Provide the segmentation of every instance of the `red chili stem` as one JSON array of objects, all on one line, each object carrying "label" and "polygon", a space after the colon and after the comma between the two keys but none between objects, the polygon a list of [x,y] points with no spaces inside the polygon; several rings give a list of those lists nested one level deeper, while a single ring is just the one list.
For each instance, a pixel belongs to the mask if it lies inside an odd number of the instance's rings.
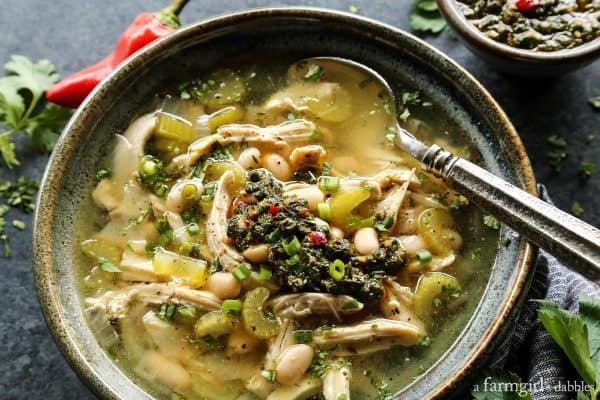
[{"label": "red chili stem", "polygon": [[175,0],[173,3],[166,7],[161,10],[160,13],[171,13],[177,16],[179,15],[182,10],[189,1],[190,0]]}]

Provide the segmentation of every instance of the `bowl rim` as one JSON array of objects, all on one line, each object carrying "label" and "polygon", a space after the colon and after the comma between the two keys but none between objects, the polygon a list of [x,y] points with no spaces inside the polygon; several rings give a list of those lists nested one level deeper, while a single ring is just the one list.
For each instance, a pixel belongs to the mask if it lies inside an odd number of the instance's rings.
[{"label": "bowl rim", "polygon": [[549,52],[539,52],[532,50],[516,48],[504,43],[493,40],[485,35],[461,13],[456,4],[457,0],[436,0],[440,11],[446,20],[469,44],[482,48],[500,57],[509,57],[524,62],[548,65],[555,65],[558,63],[567,63],[579,61],[583,62],[600,55],[600,38],[594,39],[577,47]]},{"label": "bowl rim", "polygon": [[[503,110],[486,89],[471,74],[442,52],[418,37],[386,23],[347,12],[313,7],[264,7],[229,13],[201,20],[185,26],[174,32],[159,39],[136,53],[118,67],[94,89],[72,116],[60,137],[56,147],[47,164],[38,193],[38,205],[34,215],[32,251],[34,276],[37,295],[45,321],[58,348],[72,368],[81,379],[94,393],[103,398],[120,398],[114,386],[104,380],[78,346],[61,303],[52,254],[51,243],[55,210],[58,193],[63,184],[68,162],[75,150],[75,143],[82,134],[77,125],[79,120],[89,120],[94,111],[94,105],[110,95],[109,91],[115,82],[143,67],[147,58],[158,57],[166,45],[177,42],[191,34],[205,34],[243,22],[270,17],[307,19],[305,18],[328,19],[334,21],[365,25],[393,36],[402,36],[417,42],[453,68],[480,92],[504,125],[506,133],[505,140],[511,144],[519,166],[523,186],[529,193],[537,195],[537,188],[534,174],[524,146],[514,127]],[[430,398],[440,398],[447,395],[483,360],[487,350],[497,337],[502,327],[516,313],[533,276],[533,261],[537,250],[523,239],[519,248],[514,283],[499,306],[499,311],[460,368],[447,377],[445,381],[431,392]]]}]

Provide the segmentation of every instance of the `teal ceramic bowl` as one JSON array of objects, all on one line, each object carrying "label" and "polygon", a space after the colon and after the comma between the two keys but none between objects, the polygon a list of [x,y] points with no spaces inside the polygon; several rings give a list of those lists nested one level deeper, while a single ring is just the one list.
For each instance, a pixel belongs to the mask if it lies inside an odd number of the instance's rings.
[{"label": "teal ceramic bowl", "polygon": [[[117,367],[96,341],[84,318],[82,302],[77,292],[76,262],[74,257],[77,240],[75,227],[79,208],[89,203],[89,196],[95,173],[115,133],[122,131],[135,116],[141,113],[146,102],[164,86],[203,70],[211,69],[222,61],[250,51],[301,58],[305,56],[336,56],[356,60],[378,71],[392,83],[402,82],[420,90],[433,100],[473,142],[482,155],[486,168],[505,179],[535,194],[535,181],[524,147],[507,117],[490,95],[472,76],[443,54],[420,40],[391,26],[349,14],[317,9],[286,8],[255,10],[218,17],[185,27],[142,50],[121,66],[93,92],[75,114],[66,128],[49,162],[42,185],[35,223],[33,259],[38,296],[48,326],[60,350],[80,377],[100,398],[131,399],[153,398]],[[489,281],[466,327],[440,359],[395,396],[405,399],[447,398],[460,392],[469,382],[472,372],[484,364],[493,347],[509,333],[528,287],[534,250],[516,235],[510,245],[497,253]],[[511,233],[504,227],[502,235]]]}]

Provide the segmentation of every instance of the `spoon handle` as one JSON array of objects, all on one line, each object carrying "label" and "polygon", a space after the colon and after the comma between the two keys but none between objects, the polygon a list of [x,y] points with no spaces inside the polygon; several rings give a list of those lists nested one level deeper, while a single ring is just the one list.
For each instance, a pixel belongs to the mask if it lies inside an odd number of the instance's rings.
[{"label": "spoon handle", "polygon": [[427,149],[422,160],[429,170],[445,179],[451,187],[466,197],[478,206],[496,217],[514,229],[536,245],[552,254],[567,265],[588,278],[598,282],[600,278],[600,230],[551,205],[507,182],[478,166],[470,162],[455,156],[434,144]]}]

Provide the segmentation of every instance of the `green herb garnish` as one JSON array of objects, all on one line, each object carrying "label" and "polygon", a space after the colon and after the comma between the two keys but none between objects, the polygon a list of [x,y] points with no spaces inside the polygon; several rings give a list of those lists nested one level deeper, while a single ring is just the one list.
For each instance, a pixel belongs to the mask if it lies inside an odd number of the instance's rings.
[{"label": "green herb garnish", "polygon": [[422,32],[429,32],[435,34],[440,33],[445,28],[446,23],[439,11],[435,0],[417,0],[413,11],[410,18],[410,26],[413,31]]},{"label": "green herb garnish", "polygon": [[584,210],[581,205],[578,201],[576,201],[572,203],[571,208],[571,213],[574,215],[578,217],[582,215],[584,212]]},{"label": "green herb garnish", "polygon": [[34,64],[26,57],[19,55],[13,55],[10,61],[5,64],[5,69],[9,75],[0,78],[0,125],[7,129],[0,132],[0,153],[6,165],[10,168],[19,164],[15,151],[14,144],[10,139],[13,134],[24,131],[30,138],[34,149],[40,152],[48,152],[52,150],[63,127],[71,114],[70,110],[53,104],[45,103],[43,93],[60,79],[55,70],[55,66],[48,60],[42,60]]},{"label": "green herb garnish", "polygon": [[172,303],[162,303],[159,309],[156,313],[157,316],[161,319],[165,321],[170,321],[174,318],[175,312],[177,308],[177,303],[170,302]]},{"label": "green herb garnish", "polygon": [[500,223],[497,219],[497,218],[491,215],[485,215],[483,218],[484,225],[496,230],[500,229],[501,224]]},{"label": "green herb garnish", "polygon": [[588,99],[589,104],[594,108],[598,110],[600,110],[600,96],[596,96]]},{"label": "green herb garnish", "polygon": [[593,163],[586,161],[581,161],[579,168],[580,173],[586,178],[590,178],[593,173],[594,173],[596,169],[596,165]]},{"label": "green herb garnish", "polygon": [[320,65],[314,64],[310,64],[306,73],[304,76],[304,79],[309,80],[319,80],[323,74],[323,69]]}]

